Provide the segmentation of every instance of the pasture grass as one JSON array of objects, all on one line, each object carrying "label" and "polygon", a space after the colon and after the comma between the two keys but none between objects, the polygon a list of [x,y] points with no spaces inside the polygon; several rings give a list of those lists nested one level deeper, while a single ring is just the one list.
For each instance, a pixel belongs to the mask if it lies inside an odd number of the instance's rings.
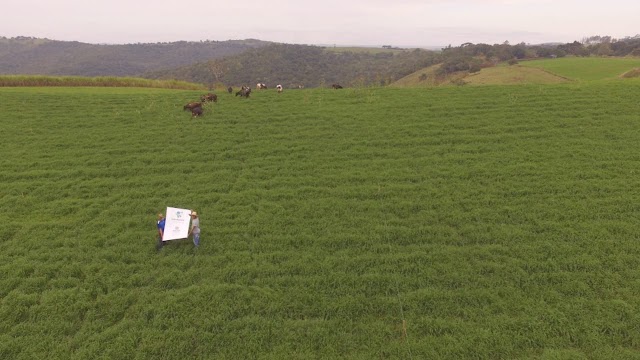
[{"label": "pasture grass", "polygon": [[[280,359],[339,358],[362,359],[498,359],[635,358],[640,344],[640,251],[637,224],[639,205],[640,82],[633,79],[623,82],[560,85],[459,87],[423,89],[378,88],[330,90],[255,91],[249,100],[221,93],[217,104],[207,104],[204,117],[193,119],[181,106],[199,97],[202,91],[122,88],[0,88],[3,140],[0,144],[0,325],[0,359],[152,359]],[[155,249],[155,214],[168,206],[196,209],[201,215],[202,245],[197,251],[187,239],[173,242],[158,253]]]},{"label": "pasture grass", "polygon": [[552,73],[572,80],[581,81],[606,80],[614,79],[631,70],[640,67],[640,58],[626,57],[627,58],[604,57],[562,57],[564,58],[533,60],[520,62],[521,66],[539,68]]}]

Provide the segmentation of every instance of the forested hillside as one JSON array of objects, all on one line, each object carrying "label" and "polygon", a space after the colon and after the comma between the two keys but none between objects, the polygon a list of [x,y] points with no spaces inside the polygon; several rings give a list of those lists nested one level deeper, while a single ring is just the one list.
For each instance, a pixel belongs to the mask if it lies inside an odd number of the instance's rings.
[{"label": "forested hillside", "polygon": [[316,87],[337,82],[347,86],[370,85],[386,85],[420,68],[434,64],[441,60],[438,52],[417,49],[400,52],[357,52],[347,51],[343,52],[331,51],[322,47],[314,46],[282,44],[271,44],[259,49],[252,49],[239,55],[200,63],[172,70],[146,73],[145,77],[157,79],[177,79],[206,84],[228,84],[232,85],[253,84],[259,81],[275,87],[277,82],[288,88],[301,86],[308,87]]},{"label": "forested hillside", "polygon": [[174,68],[194,63],[238,54],[250,49],[265,46],[268,42],[257,40],[240,40],[189,42],[185,41],[166,43],[107,45],[90,44],[72,41],[59,41],[26,37],[8,38],[0,37],[0,74],[76,75],[81,76],[136,76],[149,71]]}]

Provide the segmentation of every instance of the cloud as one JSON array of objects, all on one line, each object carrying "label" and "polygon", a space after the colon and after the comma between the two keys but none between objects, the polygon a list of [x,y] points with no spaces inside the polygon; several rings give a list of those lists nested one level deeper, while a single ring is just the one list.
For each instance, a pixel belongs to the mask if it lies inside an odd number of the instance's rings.
[{"label": "cloud", "polygon": [[282,42],[303,43],[400,44],[436,44],[464,42],[523,41],[533,43],[547,37],[578,39],[591,34],[606,34],[618,37],[637,34],[637,15],[640,10],[640,0],[610,0],[606,4],[573,0],[427,0],[328,0],[313,3],[289,0],[208,1],[197,3],[197,11],[182,10],[173,0],[114,0],[99,2],[88,2],[84,0],[23,0],[2,5],[7,15],[0,24],[0,36],[38,36],[61,40],[116,43],[188,40],[216,40],[239,39],[249,37]]}]

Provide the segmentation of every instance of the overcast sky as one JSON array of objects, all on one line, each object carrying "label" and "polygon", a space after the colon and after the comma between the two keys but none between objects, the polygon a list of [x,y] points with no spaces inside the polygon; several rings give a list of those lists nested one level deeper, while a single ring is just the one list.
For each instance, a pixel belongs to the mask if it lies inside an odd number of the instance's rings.
[{"label": "overcast sky", "polygon": [[0,0],[0,36],[10,37],[21,36],[45,37],[49,39],[114,44],[157,42],[242,39],[253,38],[262,40],[296,44],[425,46],[459,45],[465,42],[494,44],[506,41],[513,43],[569,42],[593,35],[609,35],[617,38],[640,34],[640,0],[615,0],[603,1],[581,0],[317,0],[215,0],[193,1],[158,0]]}]

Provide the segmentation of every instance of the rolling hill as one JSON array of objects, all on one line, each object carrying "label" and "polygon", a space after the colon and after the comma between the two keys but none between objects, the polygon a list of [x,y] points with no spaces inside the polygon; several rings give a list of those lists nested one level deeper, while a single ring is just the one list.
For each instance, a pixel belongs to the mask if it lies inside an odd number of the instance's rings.
[{"label": "rolling hill", "polygon": [[337,83],[350,87],[357,86],[380,86],[388,84],[423,67],[435,64],[441,60],[436,52],[417,49],[406,51],[370,51],[363,49],[356,51],[336,51],[335,49],[316,46],[284,44],[270,44],[258,49],[251,49],[239,55],[194,64],[170,70],[148,72],[143,76],[154,79],[176,79],[195,83],[210,84],[219,83],[237,86],[242,85],[251,85],[260,82],[273,86],[278,83],[288,88],[307,87],[322,87]]},{"label": "rolling hill", "polygon": [[480,72],[469,74],[463,78],[465,82],[471,85],[501,85],[524,84],[552,84],[568,82],[566,78],[547,72],[541,69],[516,65],[512,66],[499,66],[488,68],[483,68]]},{"label": "rolling hill", "polygon": [[501,64],[497,66],[483,68],[477,72],[471,73],[467,71],[456,72],[443,75],[438,73],[440,64],[421,69],[391,84],[392,87],[428,87],[457,84],[482,85],[546,84],[552,84],[575,81],[592,81],[617,79],[623,77],[633,77],[640,65],[640,58],[590,57],[565,57],[554,59],[544,59],[523,61],[516,65]]},{"label": "rolling hill", "polygon": [[536,68],[574,80],[579,81],[603,80],[618,78],[632,69],[640,67],[640,58],[636,57],[627,57],[623,58],[611,57],[568,57],[559,59],[548,59],[534,60],[521,62],[521,66]]},{"label": "rolling hill", "polygon": [[149,71],[172,68],[207,60],[236,55],[250,49],[264,47],[268,42],[257,40],[239,40],[190,42],[186,41],[163,43],[111,45],[82,43],[74,41],[61,41],[26,37],[12,38],[0,38],[0,74],[74,75],[81,76],[138,76]]}]

